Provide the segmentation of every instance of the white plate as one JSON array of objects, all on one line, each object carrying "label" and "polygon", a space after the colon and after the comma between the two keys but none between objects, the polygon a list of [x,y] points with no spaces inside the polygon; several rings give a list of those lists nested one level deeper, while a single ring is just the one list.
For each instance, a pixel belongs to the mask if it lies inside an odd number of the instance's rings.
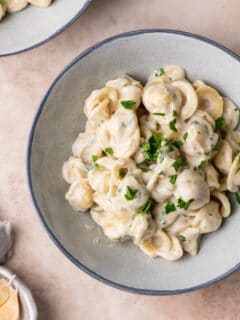
[{"label": "white plate", "polygon": [[35,47],[46,42],[63,31],[78,18],[89,4],[92,0],[55,0],[51,6],[47,8],[41,8],[29,5],[28,7],[21,11],[13,14],[8,14],[0,23],[0,56],[15,54]]},{"label": "white plate", "polygon": [[171,262],[160,258],[156,259],[151,259],[130,242],[112,247],[103,235],[98,245],[94,245],[94,240],[99,236],[96,228],[91,231],[86,229],[85,224],[94,224],[87,213],[83,214],[74,212],[65,199],[64,195],[68,187],[61,175],[62,164],[71,154],[71,145],[80,130],[84,130],[86,120],[82,108],[87,97],[94,89],[103,87],[107,80],[116,78],[123,73],[127,73],[146,83],[148,75],[155,69],[168,64],[175,64],[183,66],[187,70],[187,75],[191,80],[202,79],[217,88],[223,95],[227,95],[240,107],[240,94],[239,90],[240,76],[240,68],[239,57],[227,49],[212,41],[192,34],[177,31],[165,30],[143,30],[115,36],[95,45],[83,53],[68,66],[56,79],[44,98],[36,117],[30,138],[28,158],[28,172],[31,192],[39,215],[47,230],[52,238],[64,254],[80,268],[94,277],[112,286],[137,293],[159,295],[180,293],[201,288],[220,280],[239,268],[240,264],[240,252],[239,248],[240,238],[240,212],[239,207],[233,207],[233,212],[218,231],[204,236],[198,255],[194,257],[187,255],[179,261]]}]

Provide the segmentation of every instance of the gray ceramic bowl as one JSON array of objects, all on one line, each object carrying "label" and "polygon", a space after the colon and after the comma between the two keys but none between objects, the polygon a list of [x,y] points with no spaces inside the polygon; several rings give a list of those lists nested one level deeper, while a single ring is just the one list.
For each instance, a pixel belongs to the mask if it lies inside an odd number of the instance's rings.
[{"label": "gray ceramic bowl", "polygon": [[55,0],[51,6],[47,9],[30,6],[19,12],[7,15],[0,23],[0,56],[8,55],[18,53],[35,47],[49,40],[63,31],[79,17],[91,1],[92,0]]},{"label": "gray ceramic bowl", "polygon": [[92,90],[103,86],[107,80],[116,78],[123,73],[127,73],[144,82],[154,68],[168,64],[177,64],[183,66],[186,70],[190,79],[204,79],[240,105],[239,85],[240,81],[240,65],[239,57],[227,49],[212,41],[198,36],[182,32],[166,30],[146,30],[122,34],[99,43],[84,52],[73,61],[58,77],[52,85],[44,98],[35,119],[30,137],[28,155],[28,173],[31,192],[38,213],[50,236],[63,253],[80,268],[92,276],[106,283],[115,287],[137,293],[159,295],[180,293],[204,287],[226,277],[240,266],[240,252],[239,248],[240,238],[239,228],[240,224],[240,212],[234,212],[219,231],[204,237],[199,254],[195,257],[186,256],[178,262],[170,262],[160,258],[156,259],[150,259],[131,243],[120,244],[112,247],[103,237],[99,244],[95,246],[94,241],[98,236],[97,228],[91,231],[86,228],[86,224],[93,224],[88,214],[74,213],[63,197],[68,187],[62,178],[61,171],[63,161],[70,156],[72,143],[79,131],[84,129],[85,119],[82,108],[85,100]]}]

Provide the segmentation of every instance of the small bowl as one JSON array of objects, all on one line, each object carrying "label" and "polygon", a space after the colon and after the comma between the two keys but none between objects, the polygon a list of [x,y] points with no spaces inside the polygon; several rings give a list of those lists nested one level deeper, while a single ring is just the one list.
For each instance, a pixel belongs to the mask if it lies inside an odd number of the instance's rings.
[{"label": "small bowl", "polygon": [[39,216],[50,236],[62,252],[74,263],[80,268],[92,276],[112,286],[129,291],[142,294],[161,295],[182,293],[205,287],[225,277],[240,267],[240,252],[239,248],[240,238],[239,228],[240,224],[240,211],[235,208],[232,215],[217,232],[205,236],[201,244],[200,251],[196,257],[186,256],[180,260],[173,263],[160,258],[156,259],[150,259],[135,246],[131,243],[118,244],[113,247],[101,236],[100,243],[96,246],[95,241],[98,236],[98,228],[89,231],[86,225],[94,224],[88,214],[77,213],[72,210],[64,197],[67,187],[61,175],[62,163],[71,155],[71,146],[79,131],[83,131],[86,119],[83,113],[84,100],[94,89],[103,87],[107,80],[115,78],[124,73],[131,75],[144,82],[153,70],[167,64],[176,64],[182,66],[186,69],[188,77],[192,80],[201,79],[216,87],[221,93],[230,97],[240,106],[239,86],[240,80],[240,61],[237,55],[217,43],[205,38],[184,32],[167,30],[141,30],[115,36],[95,45],[81,54],[68,66],[62,72],[53,83],[43,99],[35,119],[29,141],[28,156],[28,176],[31,193]]},{"label": "small bowl", "polygon": [[91,0],[56,0],[47,8],[41,8],[31,5],[19,12],[11,14],[9,14],[0,21],[0,57],[3,56],[14,54],[28,50],[38,46],[46,42],[59,34],[69,26],[80,16],[90,3]]},{"label": "small bowl", "polygon": [[4,279],[9,282],[10,282],[13,288],[17,289],[20,303],[20,316],[21,320],[37,320],[37,310],[35,302],[31,293],[29,289],[23,284],[21,280],[17,279],[19,278],[9,270],[4,267],[0,267],[0,279]]}]

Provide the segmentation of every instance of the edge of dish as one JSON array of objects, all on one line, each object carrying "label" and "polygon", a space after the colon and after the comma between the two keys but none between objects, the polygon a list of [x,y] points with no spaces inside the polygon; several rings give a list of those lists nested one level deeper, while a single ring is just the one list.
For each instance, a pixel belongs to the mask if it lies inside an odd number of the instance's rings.
[{"label": "edge of dish", "polygon": [[39,219],[46,229],[49,236],[58,248],[70,261],[83,271],[94,278],[112,287],[126,291],[131,293],[135,293],[143,295],[153,295],[157,296],[164,295],[175,295],[193,291],[207,287],[227,277],[240,268],[240,262],[228,271],[213,279],[195,286],[183,289],[169,290],[155,290],[131,287],[114,282],[98,274],[87,267],[72,255],[57,238],[54,233],[48,225],[41,211],[34,194],[31,173],[31,158],[32,144],[37,123],[46,102],[53,88],[66,72],[79,61],[96,49],[116,39],[128,37],[146,33],[167,33],[179,35],[196,39],[216,47],[231,56],[239,62],[240,62],[240,57],[234,52],[222,45],[208,38],[202,36],[187,32],[169,29],[142,29],[140,30],[132,31],[119,34],[98,42],[84,51],[71,61],[55,79],[52,83],[42,100],[35,116],[29,138],[27,150],[27,174],[29,187],[33,203],[37,212]]},{"label": "edge of dish", "polygon": [[1,54],[0,52],[0,57],[4,57],[13,55],[25,52],[26,51],[34,49],[46,43],[56,37],[64,31],[78,19],[87,8],[90,4],[92,0],[86,0],[83,6],[71,20],[61,27],[55,32],[51,35],[45,39],[41,41],[27,47],[26,48],[11,52],[3,53]]}]

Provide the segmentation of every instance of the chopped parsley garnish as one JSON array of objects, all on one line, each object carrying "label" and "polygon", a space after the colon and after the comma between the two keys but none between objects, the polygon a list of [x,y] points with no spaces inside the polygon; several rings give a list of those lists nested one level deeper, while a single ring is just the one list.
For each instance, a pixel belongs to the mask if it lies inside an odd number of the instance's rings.
[{"label": "chopped parsley garnish", "polygon": [[176,112],[174,109],[173,114],[173,116],[176,117],[178,116],[177,110]]},{"label": "chopped parsley garnish", "polygon": [[153,135],[147,140],[149,141],[144,142],[141,146],[142,151],[145,159],[151,161],[156,161],[161,147],[161,144],[164,139],[164,137],[159,133],[153,133]]},{"label": "chopped parsley garnish", "polygon": [[195,200],[193,199],[188,200],[190,201],[184,201],[181,197],[180,199],[179,197],[177,206],[182,209],[186,210],[188,209],[190,204]]},{"label": "chopped parsley garnish", "polygon": [[175,140],[171,143],[177,148],[180,149],[182,147],[183,143],[181,140]]},{"label": "chopped parsley garnish", "polygon": [[202,160],[200,164],[199,163],[199,168],[204,168],[204,167],[206,164],[206,160]]},{"label": "chopped parsley garnish", "polygon": [[139,164],[136,166],[144,172],[146,172],[150,171],[150,168],[146,165],[143,163],[141,164]]},{"label": "chopped parsley garnish", "polygon": [[123,100],[125,101],[121,101],[121,104],[125,109],[132,110],[136,104],[136,102],[132,100]]},{"label": "chopped parsley garnish", "polygon": [[181,235],[178,236],[178,237],[181,242],[185,242],[187,240],[185,236]]},{"label": "chopped parsley garnish", "polygon": [[169,203],[165,205],[164,210],[164,214],[168,214],[172,212],[176,211],[176,207],[173,203]]},{"label": "chopped parsley garnish", "polygon": [[218,130],[222,130],[225,126],[225,122],[224,118],[220,117],[216,119],[215,122],[215,128],[216,132]]},{"label": "chopped parsley garnish", "polygon": [[104,151],[106,154],[113,155],[113,149],[110,147],[106,148],[105,147]]},{"label": "chopped parsley garnish", "polygon": [[132,189],[131,187],[127,186],[126,189],[126,191],[125,195],[124,195],[127,200],[133,200],[135,196],[138,191],[137,189]]},{"label": "chopped parsley garnish", "polygon": [[121,178],[125,177],[128,171],[128,169],[126,168],[120,168],[119,173],[119,175]]},{"label": "chopped parsley garnish", "polygon": [[183,136],[184,141],[186,142],[188,136],[188,132],[185,132]]},{"label": "chopped parsley garnish", "polygon": [[182,157],[180,157],[174,161],[172,165],[172,166],[175,170],[177,173],[178,171],[182,165],[183,164],[183,160]]},{"label": "chopped parsley garnish", "polygon": [[238,203],[239,205],[240,203],[240,194],[238,193],[235,194],[236,200]]},{"label": "chopped parsley garnish", "polygon": [[169,127],[172,131],[177,132],[176,123],[176,119],[173,119],[173,120],[169,122]]},{"label": "chopped parsley garnish", "polygon": [[177,175],[173,175],[169,177],[169,180],[171,184],[175,184],[177,177]]},{"label": "chopped parsley garnish", "polygon": [[92,155],[92,161],[95,162],[97,161],[98,157],[96,155]]},{"label": "chopped parsley garnish", "polygon": [[156,113],[153,113],[153,115],[165,116],[165,113],[158,112],[154,112]]},{"label": "chopped parsley garnish", "polygon": [[212,151],[218,151],[218,149],[217,145],[212,145],[211,148]]},{"label": "chopped parsley garnish", "polygon": [[137,212],[139,213],[143,213],[150,214],[152,206],[153,206],[153,200],[151,199],[149,199],[143,206],[139,208]]},{"label": "chopped parsley garnish", "polygon": [[165,72],[164,68],[158,68],[160,69],[156,70],[155,75],[157,77],[161,76],[165,74]]},{"label": "chopped parsley garnish", "polygon": [[163,170],[161,170],[159,174],[159,175],[163,175],[164,177],[165,174]]}]

